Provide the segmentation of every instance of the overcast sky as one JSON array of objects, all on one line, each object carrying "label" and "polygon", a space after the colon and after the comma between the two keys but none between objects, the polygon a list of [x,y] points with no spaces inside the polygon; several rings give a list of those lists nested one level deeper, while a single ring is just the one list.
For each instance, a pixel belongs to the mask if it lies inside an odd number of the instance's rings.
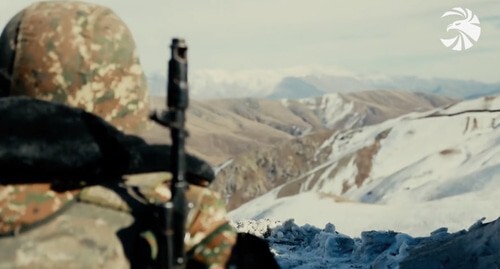
[{"label": "overcast sky", "polygon": [[[191,69],[252,70],[285,68],[311,65],[343,69],[366,75],[414,75],[424,77],[440,77],[470,79],[488,82],[500,82],[500,0],[453,1],[393,0],[352,1],[338,0],[158,0],[127,1],[119,0],[90,1],[110,7],[124,20],[131,29],[136,39],[143,64],[147,72],[163,72],[171,38],[175,36],[185,37],[188,43]],[[452,37],[453,33],[446,33],[446,26],[458,18],[449,17],[441,18],[442,14],[454,7],[470,8],[480,18],[482,31],[479,42],[469,50],[457,52],[443,46],[439,39]],[[21,0],[12,1],[2,0],[0,4],[0,25],[4,25],[17,11],[35,1]]]}]

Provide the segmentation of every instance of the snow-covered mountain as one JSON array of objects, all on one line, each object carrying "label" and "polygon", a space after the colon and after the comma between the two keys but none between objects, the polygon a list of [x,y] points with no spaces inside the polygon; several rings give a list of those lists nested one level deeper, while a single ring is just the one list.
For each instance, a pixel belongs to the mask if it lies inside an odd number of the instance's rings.
[{"label": "snow-covered mountain", "polygon": [[[492,220],[499,217],[498,200],[500,193],[500,97],[487,97],[459,103],[429,112],[413,113],[372,126],[332,133],[321,142],[316,142],[317,147],[310,146],[301,158],[315,166],[299,175],[293,175],[278,187],[231,212],[233,219],[257,219],[261,218],[284,219],[293,218],[299,223],[309,223],[321,227],[332,221],[343,234],[356,235],[365,230],[395,230],[417,235],[424,235],[444,225],[454,231],[461,230],[482,217]],[[274,181],[272,172],[267,180]]]},{"label": "snow-covered mountain", "polygon": [[[413,76],[369,76],[354,74],[344,70],[323,68],[303,67],[278,70],[259,70],[237,71],[211,70],[199,70],[192,73],[190,77],[190,89],[192,98],[197,99],[244,98],[265,98],[278,99],[289,98],[293,99],[315,97],[330,93],[344,93],[375,90],[402,90],[447,96],[462,99],[469,99],[482,96],[500,94],[500,83],[488,83],[477,81],[440,78],[421,78]],[[166,80],[164,75],[156,74],[151,74],[148,79],[152,95],[165,95]]]},{"label": "snow-covered mountain", "polygon": [[463,99],[471,99],[482,96],[495,95],[500,93],[500,83],[484,83],[479,81],[438,78],[433,78],[425,79],[413,76],[386,76],[380,77],[358,76],[320,75],[314,75],[295,77],[292,81],[288,78],[282,79],[287,81],[286,87],[276,88],[270,96],[274,98],[283,98],[298,91],[296,90],[308,88],[315,90],[310,93],[320,94],[318,93],[345,92],[351,92],[382,89],[389,90],[405,90],[413,92],[421,92],[429,94],[441,95],[446,96]]},{"label": "snow-covered mountain", "polygon": [[[199,99],[242,98],[262,98],[272,93],[275,87],[286,77],[300,77],[317,74],[351,76],[356,76],[351,72],[339,67],[311,66],[300,66],[298,67],[267,69],[231,70],[211,69],[195,70],[189,73],[190,92],[193,99]],[[166,75],[159,73],[150,73],[147,77],[152,95],[165,95]],[[293,98],[291,95],[284,98]]]},{"label": "snow-covered mountain", "polygon": [[[431,110],[437,106],[452,103],[450,99],[422,94],[399,91],[370,91],[345,94],[331,94],[320,97],[294,100],[282,99],[277,103],[270,100],[260,100],[244,99],[245,102],[236,103],[233,109],[239,115],[252,120],[275,127],[281,130],[288,130],[294,137],[283,137],[270,143],[265,143],[267,137],[272,133],[263,129],[247,128],[237,133],[241,143],[233,145],[230,139],[226,138],[216,150],[223,149],[224,145],[233,149],[241,146],[249,145],[241,154],[232,156],[232,161],[221,170],[212,187],[228,198],[228,207],[232,209],[243,203],[263,194],[273,188],[291,180],[327,161],[328,153],[315,154],[319,146],[337,130],[342,130],[376,124],[411,112]],[[225,138],[229,132],[219,127],[214,130],[224,131],[220,137]],[[216,107],[220,109],[224,107],[225,100],[218,103]],[[248,138],[255,144],[249,144]],[[210,156],[214,152],[206,152]],[[206,145],[202,149],[208,149]]]}]

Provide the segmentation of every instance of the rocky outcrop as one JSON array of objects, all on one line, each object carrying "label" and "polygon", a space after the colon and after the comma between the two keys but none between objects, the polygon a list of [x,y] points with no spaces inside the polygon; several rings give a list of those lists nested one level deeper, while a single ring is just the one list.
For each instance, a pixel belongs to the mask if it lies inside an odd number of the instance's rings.
[{"label": "rocky outcrop", "polygon": [[319,164],[325,161],[326,155],[313,157],[318,149],[325,140],[331,136],[333,131],[326,131],[317,133],[304,137],[282,142],[274,146],[261,149],[257,149],[238,156],[228,165],[224,167],[217,176],[217,180],[212,184],[212,188],[221,193],[227,200],[229,209],[233,209],[246,202],[267,192],[273,188],[281,185],[285,183],[290,179],[296,178],[308,171]]},{"label": "rocky outcrop", "polygon": [[440,239],[433,239],[433,237],[421,239],[421,243],[409,251],[409,255],[400,264],[400,269],[425,269],[452,268],[482,268],[486,269],[495,268],[500,268],[500,219],[489,223],[478,222],[466,231],[450,234],[445,233]]}]

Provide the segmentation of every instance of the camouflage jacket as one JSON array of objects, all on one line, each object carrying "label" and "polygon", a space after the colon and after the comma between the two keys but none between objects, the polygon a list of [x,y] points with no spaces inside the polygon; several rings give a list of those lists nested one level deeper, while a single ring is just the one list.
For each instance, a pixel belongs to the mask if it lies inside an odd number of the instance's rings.
[{"label": "camouflage jacket", "polygon": [[[149,172],[136,168],[122,170],[124,166],[140,166],[153,161],[151,151],[141,152],[152,147],[136,137],[124,135],[109,124],[82,110],[22,97],[0,98],[0,127],[9,128],[10,132],[0,132],[0,165],[5,168],[0,173],[0,256],[0,268],[146,268],[155,262],[158,251],[150,205],[168,201],[171,195],[169,185],[171,175],[163,169],[153,169]],[[202,186],[190,184],[186,196],[194,206],[188,215],[185,242],[185,246],[190,262],[206,268],[223,268],[227,263],[236,240],[236,231],[228,224],[224,203],[217,194]],[[104,174],[98,172],[105,170],[102,166],[91,159],[84,166],[87,171],[78,170],[78,174],[71,174],[72,165],[68,160],[78,155],[76,151],[65,157],[68,146],[62,147],[58,152],[58,143],[80,143],[75,149],[97,148],[95,151],[87,151],[85,156],[95,155],[100,162],[122,168],[118,177],[109,170]],[[106,148],[112,138],[117,138],[118,144],[132,141],[131,145],[125,152],[129,156],[126,162],[117,164],[116,156],[112,154],[107,157],[105,152],[114,151]],[[56,124],[67,132],[46,132],[42,135],[30,129],[45,118],[44,127]],[[93,127],[89,140],[80,125]],[[101,129],[106,138],[95,136],[93,129]],[[189,156],[187,165],[203,165]],[[190,169],[192,173],[203,177],[203,171]],[[17,116],[23,111],[38,111],[33,114]],[[52,155],[59,157],[48,160],[45,155]],[[99,180],[85,179],[93,175]],[[120,173],[135,170],[132,174]],[[42,171],[37,163],[43,164]],[[102,138],[108,143],[100,143]],[[17,172],[12,167],[23,170]],[[30,169],[37,173],[30,173]]]},{"label": "camouflage jacket", "polygon": [[[134,212],[141,207],[130,206],[128,199],[133,199],[140,203],[145,203],[144,199],[155,201],[168,199],[169,189],[163,184],[171,178],[169,173],[154,173],[125,176],[124,184],[113,186],[90,186],[77,191],[54,192],[45,184],[24,184],[0,186],[1,199],[0,204],[1,211],[0,226],[4,235],[0,240],[0,268],[145,268],[154,261],[158,250],[154,233],[148,227],[147,215]],[[216,194],[204,187],[191,185],[187,193],[188,200],[195,205],[188,215],[185,245],[190,258],[210,268],[224,268],[236,239],[236,234],[225,218],[224,205]],[[13,222],[23,226],[25,230],[17,234],[12,234]],[[122,197],[124,193],[129,193],[128,197]],[[45,218],[36,217],[46,215]]]}]

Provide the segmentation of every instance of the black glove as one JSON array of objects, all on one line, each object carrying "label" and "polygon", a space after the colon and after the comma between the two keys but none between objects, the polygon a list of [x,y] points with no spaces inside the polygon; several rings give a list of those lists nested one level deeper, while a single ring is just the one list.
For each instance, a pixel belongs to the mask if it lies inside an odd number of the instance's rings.
[{"label": "black glove", "polygon": [[[26,97],[6,97],[0,99],[0,183],[14,182],[18,183],[64,181],[68,183],[78,183],[95,184],[105,180],[115,180],[125,174],[165,171],[170,171],[170,145],[149,145],[142,138],[124,134],[102,119],[95,115],[79,109]],[[214,172],[209,164],[191,155],[187,155],[187,180],[197,183],[200,178],[210,182],[215,178]]]}]

